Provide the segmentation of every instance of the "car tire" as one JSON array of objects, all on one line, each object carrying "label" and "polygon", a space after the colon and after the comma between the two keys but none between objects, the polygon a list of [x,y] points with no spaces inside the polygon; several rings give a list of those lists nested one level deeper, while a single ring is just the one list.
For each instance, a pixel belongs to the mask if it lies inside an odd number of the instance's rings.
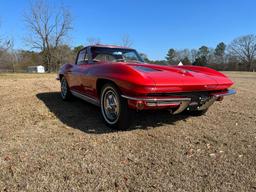
[{"label": "car tire", "polygon": [[70,100],[72,96],[72,94],[69,87],[67,80],[66,81],[65,77],[62,77],[61,82],[61,98],[65,101]]},{"label": "car tire", "polygon": [[118,89],[115,85],[111,83],[108,83],[103,86],[101,90],[100,101],[101,114],[103,118],[103,119],[107,126],[113,129],[121,130],[125,130],[129,128],[131,121],[131,111],[128,107],[128,104],[126,99],[122,97],[121,97],[120,93]]}]

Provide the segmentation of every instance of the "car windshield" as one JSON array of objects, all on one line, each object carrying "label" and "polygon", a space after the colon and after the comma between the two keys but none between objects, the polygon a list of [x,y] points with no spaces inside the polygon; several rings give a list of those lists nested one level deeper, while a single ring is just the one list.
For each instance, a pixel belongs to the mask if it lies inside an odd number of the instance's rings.
[{"label": "car windshield", "polygon": [[91,51],[92,53],[92,60],[95,62],[105,61],[110,62],[132,62],[139,63],[144,62],[143,60],[136,51],[132,49],[118,48],[110,48],[96,47],[92,47]]}]

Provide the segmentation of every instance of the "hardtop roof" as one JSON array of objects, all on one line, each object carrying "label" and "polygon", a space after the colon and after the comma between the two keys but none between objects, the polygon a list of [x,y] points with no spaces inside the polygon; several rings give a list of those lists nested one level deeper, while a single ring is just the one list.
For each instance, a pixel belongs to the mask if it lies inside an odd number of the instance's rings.
[{"label": "hardtop roof", "polygon": [[84,48],[89,47],[94,47],[109,48],[114,48],[125,49],[129,49],[133,50],[133,48],[123,46],[111,45],[97,44],[93,44],[95,45],[89,45]]}]

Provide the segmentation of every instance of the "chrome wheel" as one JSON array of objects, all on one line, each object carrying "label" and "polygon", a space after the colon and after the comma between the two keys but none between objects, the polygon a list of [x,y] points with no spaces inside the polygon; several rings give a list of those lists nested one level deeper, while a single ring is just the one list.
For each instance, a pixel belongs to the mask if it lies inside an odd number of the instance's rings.
[{"label": "chrome wheel", "polygon": [[111,87],[106,87],[103,91],[101,99],[101,108],[104,119],[110,124],[114,124],[118,121],[120,113],[120,107],[118,95],[115,90]]},{"label": "chrome wheel", "polygon": [[114,129],[122,130],[126,130],[129,126],[131,122],[132,111],[128,109],[128,103],[126,99],[122,98],[118,88],[115,84],[111,83],[107,83],[102,87],[100,97],[100,101],[101,113],[104,120],[107,126]]},{"label": "chrome wheel", "polygon": [[67,95],[68,89],[67,81],[63,78],[61,82],[61,95],[63,99],[65,99]]}]

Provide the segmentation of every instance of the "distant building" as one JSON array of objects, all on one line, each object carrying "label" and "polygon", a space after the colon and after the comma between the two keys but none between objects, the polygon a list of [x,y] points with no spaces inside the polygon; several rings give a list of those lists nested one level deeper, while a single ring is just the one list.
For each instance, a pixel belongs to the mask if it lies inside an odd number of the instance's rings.
[{"label": "distant building", "polygon": [[27,68],[28,72],[29,73],[45,73],[45,67],[40,65],[38,66],[28,66],[28,70]]}]

